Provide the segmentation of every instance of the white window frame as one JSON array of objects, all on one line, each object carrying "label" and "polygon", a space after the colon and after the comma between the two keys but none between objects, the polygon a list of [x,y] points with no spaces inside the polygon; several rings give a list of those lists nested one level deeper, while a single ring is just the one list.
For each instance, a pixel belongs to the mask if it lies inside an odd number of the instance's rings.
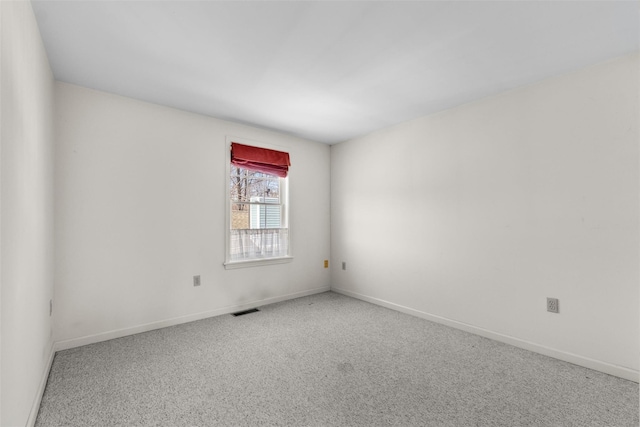
[{"label": "white window frame", "polygon": [[289,148],[238,137],[226,136],[225,177],[225,189],[226,200],[225,204],[226,208],[225,219],[225,260],[224,265],[225,269],[233,269],[278,264],[287,263],[293,261],[292,250],[292,239],[289,203],[289,195],[290,185],[289,178],[282,178],[280,184],[280,196],[283,201],[284,207],[284,215],[287,226],[289,243],[288,241],[288,253],[286,256],[245,260],[231,260],[230,255],[231,223],[231,199],[230,189],[231,157],[230,147],[232,142],[262,148],[288,152]]}]

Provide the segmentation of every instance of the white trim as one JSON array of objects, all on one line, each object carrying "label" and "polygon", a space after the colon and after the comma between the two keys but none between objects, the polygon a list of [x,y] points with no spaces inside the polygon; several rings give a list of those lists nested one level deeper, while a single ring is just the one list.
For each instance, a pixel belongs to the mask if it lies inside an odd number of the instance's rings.
[{"label": "white trim", "polygon": [[38,389],[33,403],[31,408],[26,426],[31,427],[35,426],[36,421],[39,410],[50,372],[55,354],[55,346],[53,343],[50,347],[48,360],[44,369]]},{"label": "white trim", "polygon": [[266,258],[264,259],[257,259],[238,261],[233,261],[225,262],[224,266],[226,270],[234,269],[252,267],[268,265],[288,263],[293,261],[293,257],[287,256],[289,257]]},{"label": "white trim", "polygon": [[301,291],[279,296],[262,299],[231,306],[224,307],[217,309],[173,318],[140,325],[101,333],[57,342],[54,345],[56,351],[59,351],[118,338],[135,334],[203,319],[216,316],[223,315],[247,309],[315,294],[329,291],[331,289],[327,286],[309,290]]},{"label": "white trim", "polygon": [[639,371],[563,351],[478,327],[472,325],[431,314],[373,297],[342,289],[331,286],[331,290],[338,293],[421,318],[458,329],[524,349],[598,371],[635,382],[639,382]]}]

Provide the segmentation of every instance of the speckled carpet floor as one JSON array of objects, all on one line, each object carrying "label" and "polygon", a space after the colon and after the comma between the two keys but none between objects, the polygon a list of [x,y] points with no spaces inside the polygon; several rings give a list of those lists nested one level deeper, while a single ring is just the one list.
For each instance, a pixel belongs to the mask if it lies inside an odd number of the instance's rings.
[{"label": "speckled carpet floor", "polygon": [[637,427],[639,423],[638,384],[547,357],[330,292],[261,307],[259,312],[237,317],[226,315],[64,351],[56,354],[35,426],[328,426],[592,426]]}]

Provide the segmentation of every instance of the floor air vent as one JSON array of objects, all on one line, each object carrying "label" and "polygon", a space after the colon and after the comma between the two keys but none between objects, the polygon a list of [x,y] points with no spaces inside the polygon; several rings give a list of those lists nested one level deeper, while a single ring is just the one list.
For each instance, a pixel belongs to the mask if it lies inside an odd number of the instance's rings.
[{"label": "floor air vent", "polygon": [[233,313],[231,314],[235,317],[244,315],[256,312],[259,312],[259,310],[255,308],[251,309],[250,309]]}]

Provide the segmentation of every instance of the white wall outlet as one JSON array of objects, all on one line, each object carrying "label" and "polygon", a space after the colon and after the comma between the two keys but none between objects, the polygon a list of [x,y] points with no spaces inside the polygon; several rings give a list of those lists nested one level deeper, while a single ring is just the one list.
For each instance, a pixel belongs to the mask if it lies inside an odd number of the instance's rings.
[{"label": "white wall outlet", "polygon": [[558,299],[554,298],[547,298],[547,311],[550,312],[555,313],[559,313],[559,303]]}]

